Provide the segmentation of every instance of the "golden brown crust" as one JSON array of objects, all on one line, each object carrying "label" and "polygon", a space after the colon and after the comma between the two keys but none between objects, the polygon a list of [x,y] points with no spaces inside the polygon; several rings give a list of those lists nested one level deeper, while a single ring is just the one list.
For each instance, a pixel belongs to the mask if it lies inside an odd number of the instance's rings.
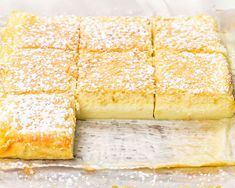
[{"label": "golden brown crust", "polygon": [[97,52],[124,51],[135,49],[142,51],[147,51],[151,53],[151,31],[150,22],[148,18],[142,17],[106,17],[83,17],[81,20],[81,36],[79,49],[96,52]]},{"label": "golden brown crust", "polygon": [[[50,151],[59,152],[63,156],[72,156],[73,148],[73,141],[75,124],[74,100],[72,95],[59,95],[53,94],[49,95],[45,94],[31,95],[8,95],[7,97],[1,98],[0,112],[0,122],[1,126],[0,133],[1,136],[0,141],[1,145],[0,150],[0,157],[17,157],[25,158],[30,158],[31,153],[33,158],[41,158],[42,151],[48,152],[48,157],[45,152],[45,158],[50,158]],[[20,151],[15,146],[15,145],[24,147],[20,149],[26,153],[17,153]],[[37,151],[33,151],[30,147],[34,148],[38,148],[38,157],[37,155]],[[55,153],[53,157],[57,158]],[[65,151],[64,155],[61,151]],[[15,148],[16,153],[13,152]]]}]

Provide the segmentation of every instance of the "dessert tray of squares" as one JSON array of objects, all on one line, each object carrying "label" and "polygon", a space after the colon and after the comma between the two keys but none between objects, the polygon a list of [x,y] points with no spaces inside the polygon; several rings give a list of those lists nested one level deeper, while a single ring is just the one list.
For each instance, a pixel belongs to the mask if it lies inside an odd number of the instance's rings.
[{"label": "dessert tray of squares", "polygon": [[[1,32],[0,63],[0,169],[5,170],[24,169],[46,167],[69,167],[75,169],[86,169],[93,172],[99,169],[102,177],[106,173],[101,170],[108,169],[113,170],[142,168],[155,169],[174,167],[192,167],[213,166],[213,170],[218,166],[235,165],[235,120],[233,116],[235,108],[232,79],[232,59],[222,39],[218,21],[213,16],[203,15],[168,17],[154,16],[150,17],[130,16],[102,16],[96,17],[54,16],[40,17],[23,11],[13,11],[9,17]],[[168,174],[167,170],[162,169],[164,173]]]}]

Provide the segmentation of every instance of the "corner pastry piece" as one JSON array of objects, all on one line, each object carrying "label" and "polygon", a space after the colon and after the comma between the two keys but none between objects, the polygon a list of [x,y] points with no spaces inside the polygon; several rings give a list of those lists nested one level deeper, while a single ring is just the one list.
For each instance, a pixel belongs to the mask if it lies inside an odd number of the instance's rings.
[{"label": "corner pastry piece", "polygon": [[218,119],[232,116],[234,112],[234,100],[232,94],[232,89],[231,76],[229,72],[227,59],[222,54],[215,54],[180,52],[160,50],[155,52],[154,62],[155,66],[156,89],[155,110],[154,114],[156,119]]},{"label": "corner pastry piece", "polygon": [[151,54],[151,31],[150,22],[148,18],[142,17],[82,17],[81,20],[81,37],[79,49],[96,52],[103,52],[120,51],[118,52],[134,49],[141,51],[149,51]]},{"label": "corner pastry piece", "polygon": [[77,98],[80,108],[80,112],[77,116],[81,119],[113,118],[126,119],[153,119],[154,86],[153,77],[154,68],[147,62],[148,60],[146,55],[138,55],[132,52],[118,53],[120,52],[102,53],[87,53],[81,52],[78,66],[79,68],[79,76],[77,84]]},{"label": "corner pastry piece", "polygon": [[67,51],[52,49],[19,49],[5,55],[1,62],[0,66],[2,83],[5,93],[22,94],[31,93],[57,93],[70,91],[74,90],[76,85],[77,71],[77,56],[76,52],[71,51]]},{"label": "corner pastry piece", "polygon": [[4,98],[0,98],[0,158],[11,158],[34,159],[69,159],[73,158],[73,145],[75,125],[74,98],[69,95],[60,95],[52,94],[50,95],[44,94],[38,95],[9,95]]},{"label": "corner pastry piece", "polygon": [[154,42],[154,50],[162,49],[166,49],[182,51],[199,52],[206,52],[210,53],[219,52],[226,54],[226,50],[222,44],[221,45],[221,40],[220,36],[218,32],[217,24],[214,18],[210,16],[200,16],[178,17],[160,17],[154,16],[156,17],[152,17],[153,32]]},{"label": "corner pastry piece", "polygon": [[78,49],[79,39],[79,18],[74,16],[64,16],[42,17],[38,17],[28,13],[16,11],[10,15],[9,20],[4,31],[2,35],[2,42],[10,44],[19,48],[51,48],[76,51]]}]

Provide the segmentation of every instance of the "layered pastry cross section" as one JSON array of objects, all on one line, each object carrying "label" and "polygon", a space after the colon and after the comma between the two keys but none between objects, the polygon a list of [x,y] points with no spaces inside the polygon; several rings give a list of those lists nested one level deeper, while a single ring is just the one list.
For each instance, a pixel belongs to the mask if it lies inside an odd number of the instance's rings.
[{"label": "layered pastry cross section", "polygon": [[17,11],[11,14],[8,22],[2,33],[2,38],[0,58],[1,91],[0,104],[1,117],[0,118],[0,158],[44,159],[71,159],[74,157],[73,153],[74,137],[76,121],[75,108],[80,109],[76,103],[74,93],[76,86],[78,74],[77,66],[78,60],[79,34],[79,17],[73,16],[68,16],[38,17],[28,13]]},{"label": "layered pastry cross section", "polygon": [[154,69],[152,65],[152,55],[151,32],[150,19],[143,17],[85,17],[81,19],[79,55],[80,56],[78,65],[79,75],[77,85],[77,98],[80,105],[80,112],[77,118],[86,119],[147,119],[153,119],[154,95],[154,81],[153,77]]},{"label": "layered pastry cross section", "polygon": [[159,50],[155,52],[154,60],[155,68],[156,87],[155,108],[155,119],[220,119],[226,117],[230,117],[233,115],[234,105],[234,101],[232,93],[231,78],[228,67],[228,63],[226,58],[222,54],[218,54],[183,52]]},{"label": "layered pastry cross section", "polygon": [[191,16],[187,17],[173,17],[169,18],[163,17],[152,17],[153,33],[153,47],[154,51],[153,62],[155,69],[155,86],[156,86],[154,115],[155,119],[178,119],[182,120],[199,119],[219,119],[232,116],[234,112],[234,99],[232,93],[232,84],[231,75],[229,70],[228,55],[220,37],[217,24],[213,17],[207,16]]},{"label": "layered pastry cross section", "polygon": [[74,132],[76,124],[74,102],[74,97],[70,95],[52,94],[28,94],[26,95],[10,95],[0,98],[0,158],[6,158],[39,159],[69,159],[73,158],[73,150]]},{"label": "layered pastry cross section", "polygon": [[153,119],[154,88],[154,83],[153,76],[154,70],[151,64],[151,61],[145,51],[137,53],[133,52],[109,52],[105,53],[81,52],[78,66],[79,74],[77,89],[77,98],[80,108],[80,113],[78,114],[78,118],[83,119],[114,119],[112,118],[121,119]]}]

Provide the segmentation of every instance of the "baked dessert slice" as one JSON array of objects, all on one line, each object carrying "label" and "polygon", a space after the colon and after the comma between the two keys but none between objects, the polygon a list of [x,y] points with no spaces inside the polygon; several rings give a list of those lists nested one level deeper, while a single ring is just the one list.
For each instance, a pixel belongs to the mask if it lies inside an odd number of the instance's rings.
[{"label": "baked dessert slice", "polygon": [[154,70],[151,64],[151,60],[146,53],[148,52],[123,52],[91,53],[80,51],[80,59],[78,64],[79,74],[77,85],[77,98],[80,108],[80,112],[78,115],[79,119],[110,119],[114,118],[121,119],[153,119],[154,86],[153,75]]},{"label": "baked dessert slice", "polygon": [[69,159],[73,158],[73,147],[74,133],[76,122],[74,109],[74,97],[69,94],[65,95],[49,94],[51,95],[41,94],[36,95],[32,94],[28,94],[26,95],[9,95],[0,98],[0,147],[0,158],[10,158],[33,159]]},{"label": "baked dessert slice", "polygon": [[42,17],[38,17],[34,15],[24,12],[18,11],[14,11],[10,16],[7,24],[2,34],[2,42],[15,46],[19,48],[51,48],[77,51],[79,43],[79,18],[75,16],[62,16]]},{"label": "baked dessert slice", "polygon": [[160,17],[156,16],[152,17],[153,32],[154,44],[154,50],[162,49],[166,49],[182,51],[199,52],[204,52],[211,53],[218,52],[226,54],[226,50],[221,41],[220,36],[218,32],[218,27],[216,22],[214,18],[210,16],[201,15],[201,16],[176,17]]},{"label": "baked dessert slice", "polygon": [[18,49],[5,54],[1,62],[0,67],[0,71],[3,86],[5,93],[19,94],[34,93],[58,93],[63,92],[72,91],[76,88],[77,70],[77,59],[78,61],[77,53],[72,51],[66,51],[54,49]]},{"label": "baked dessert slice", "polygon": [[118,17],[108,17],[102,16],[104,17],[81,17],[80,34],[81,34],[80,39],[80,43],[79,50],[85,50],[95,52],[108,52],[117,51],[121,52],[136,49],[140,51],[147,51],[151,53],[152,48],[151,39],[151,31],[150,20],[145,17],[124,17],[126,16]]},{"label": "baked dessert slice", "polygon": [[155,96],[155,109],[154,113],[155,119],[218,119],[232,116],[234,112],[234,99],[232,93],[232,89],[231,76],[229,72],[227,59],[221,54],[217,54],[182,52],[159,50],[155,52],[155,56],[153,61],[155,65],[156,93]]}]

